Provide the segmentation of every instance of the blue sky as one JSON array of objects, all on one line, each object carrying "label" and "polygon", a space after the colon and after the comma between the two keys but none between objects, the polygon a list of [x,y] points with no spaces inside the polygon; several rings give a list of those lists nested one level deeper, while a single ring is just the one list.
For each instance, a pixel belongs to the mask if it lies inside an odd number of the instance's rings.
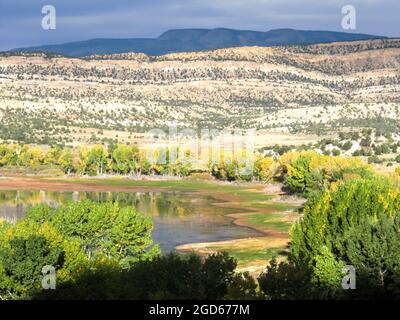
[{"label": "blue sky", "polygon": [[[400,37],[400,0],[229,0],[0,0],[0,50],[35,45],[60,43],[97,38],[117,38],[156,37],[166,30],[176,28],[209,28],[222,27],[265,31],[276,28],[286,28],[341,31],[341,8],[345,5],[353,5],[357,11],[357,28],[354,32]],[[57,12],[57,30],[42,30],[41,25],[42,15],[41,10],[44,5],[54,5]]]}]

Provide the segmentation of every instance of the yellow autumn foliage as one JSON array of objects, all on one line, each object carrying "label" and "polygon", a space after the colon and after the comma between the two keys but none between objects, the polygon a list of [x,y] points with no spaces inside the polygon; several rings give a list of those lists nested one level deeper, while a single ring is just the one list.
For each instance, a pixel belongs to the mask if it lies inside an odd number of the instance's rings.
[{"label": "yellow autumn foliage", "polygon": [[256,160],[255,168],[258,178],[262,181],[269,181],[273,178],[274,174],[275,169],[274,171],[275,164],[274,160],[270,157],[263,158],[259,156]]},{"label": "yellow autumn foliage", "polygon": [[336,157],[318,154],[317,152],[311,151],[302,151],[300,152],[295,151],[286,153],[280,157],[279,161],[280,169],[284,172],[289,174],[293,172],[292,162],[300,157],[310,158],[310,163],[309,165],[311,170],[323,170],[329,175],[336,171],[348,168],[364,168],[372,171],[372,167],[366,163],[359,158],[351,157],[342,157],[336,156]]}]

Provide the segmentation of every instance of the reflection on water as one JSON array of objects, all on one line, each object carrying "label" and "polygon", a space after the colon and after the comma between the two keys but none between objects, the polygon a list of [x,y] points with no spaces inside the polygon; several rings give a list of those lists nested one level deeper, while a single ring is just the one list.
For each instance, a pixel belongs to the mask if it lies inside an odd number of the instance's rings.
[{"label": "reflection on water", "polygon": [[153,240],[161,245],[163,252],[172,251],[177,245],[187,243],[215,241],[249,237],[260,235],[255,231],[251,229],[234,225],[230,219],[223,215],[237,211],[232,208],[223,208],[213,205],[216,201],[212,197],[188,192],[70,192],[48,191],[0,191],[0,217],[12,223],[24,216],[27,208],[34,205],[44,203],[54,207],[68,202],[89,199],[96,202],[115,201],[125,206],[134,206],[139,212],[152,217],[154,224]]}]

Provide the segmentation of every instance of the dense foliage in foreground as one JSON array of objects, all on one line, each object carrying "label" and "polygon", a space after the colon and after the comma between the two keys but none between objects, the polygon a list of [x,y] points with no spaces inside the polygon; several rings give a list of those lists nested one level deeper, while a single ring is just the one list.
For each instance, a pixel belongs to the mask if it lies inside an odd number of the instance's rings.
[{"label": "dense foliage in foreground", "polygon": [[[26,218],[20,220],[14,225],[0,222],[0,299],[172,299],[193,299],[256,298],[256,281],[247,274],[235,274],[236,261],[226,254],[216,254],[203,259],[195,255],[180,255],[173,253],[161,256],[158,246],[154,246],[151,239],[152,221],[138,213],[131,207],[122,208],[113,203],[98,204],[90,201],[72,203],[53,209],[44,204],[29,209]],[[42,290],[43,266],[53,266],[56,271],[56,290]]]},{"label": "dense foliage in foreground", "polygon": [[256,281],[246,273],[244,274],[235,273],[236,263],[234,259],[225,254],[213,254],[202,260],[199,256],[192,254],[183,256],[175,253],[165,255],[161,255],[151,260],[147,260],[134,264],[130,269],[123,269],[103,265],[95,269],[87,269],[73,280],[61,283],[56,290],[42,291],[35,295],[34,299],[162,299],[177,299],[206,300],[237,299],[242,298],[257,299],[258,297]]},{"label": "dense foliage in foreground", "polygon": [[110,203],[98,204],[88,201],[74,203],[54,209],[44,205],[39,205],[28,210],[26,218],[20,220],[14,225],[3,222],[0,226],[0,294],[3,299],[12,298],[27,298],[41,288],[42,268],[47,265],[53,266],[57,271],[57,278],[59,282],[69,281],[89,268],[96,268],[104,264],[128,269],[134,263],[155,257],[159,252],[158,246],[152,246],[151,232],[153,227],[151,219],[143,216],[130,207],[121,208],[116,204]]},{"label": "dense foliage in foreground", "polygon": [[[278,264],[274,261],[260,279],[260,286],[264,293],[272,298],[279,299],[306,298],[333,298],[337,299],[350,298],[400,298],[400,191],[389,180],[376,178],[377,179],[360,179],[332,184],[330,188],[310,198],[304,209],[304,219],[293,227],[291,233],[291,251],[288,261]],[[343,271],[344,266],[352,266],[356,272],[356,290],[343,290],[342,285]]]}]

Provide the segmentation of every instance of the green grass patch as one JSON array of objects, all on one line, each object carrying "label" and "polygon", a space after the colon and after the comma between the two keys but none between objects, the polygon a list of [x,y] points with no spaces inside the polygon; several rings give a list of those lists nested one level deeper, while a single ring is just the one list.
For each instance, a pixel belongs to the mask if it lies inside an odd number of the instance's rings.
[{"label": "green grass patch", "polygon": [[277,202],[273,202],[265,201],[265,198],[264,201],[260,202],[252,203],[252,207],[257,208],[266,208],[273,209],[277,211],[284,211],[291,210],[299,208],[300,207],[292,204]]},{"label": "green grass patch", "polygon": [[250,249],[244,250],[230,249],[215,247],[211,248],[218,251],[223,251],[227,252],[238,261],[238,266],[257,260],[265,260],[266,263],[275,257],[282,256],[287,254],[284,248],[276,248],[260,249],[254,250]]},{"label": "green grass patch", "polygon": [[281,214],[277,213],[265,213],[267,214],[260,213],[256,213],[245,217],[247,218],[248,223],[262,229],[267,229],[282,232],[288,232],[290,227],[292,223],[284,221],[281,221]]}]

